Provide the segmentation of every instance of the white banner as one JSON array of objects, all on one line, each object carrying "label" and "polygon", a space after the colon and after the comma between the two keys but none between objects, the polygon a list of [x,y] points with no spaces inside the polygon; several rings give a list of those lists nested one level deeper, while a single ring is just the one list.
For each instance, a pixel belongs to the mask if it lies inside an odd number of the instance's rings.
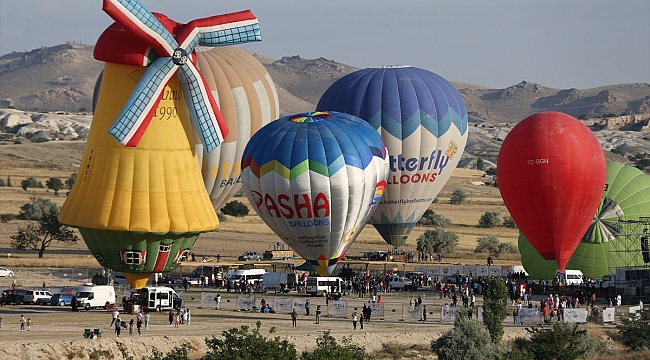
[{"label": "white banner", "polygon": [[587,319],[587,312],[586,308],[570,308],[572,309],[565,308],[564,310],[563,308],[564,320],[565,323],[586,323]]},{"label": "white banner", "polygon": [[478,267],[477,265],[477,271],[476,275],[479,276],[488,276],[489,274],[489,267],[484,265],[483,266],[479,265]]},{"label": "white banner", "polygon": [[305,313],[305,299],[297,298],[291,298],[292,302],[292,309],[294,309],[299,313]]},{"label": "white banner", "polygon": [[292,310],[292,303],[293,299],[291,298],[274,298],[273,301],[273,310],[277,312],[289,312],[289,314]]},{"label": "white banner", "polygon": [[628,311],[629,313],[629,319],[631,320],[635,320],[640,319],[641,306],[639,305],[635,306],[630,306]]},{"label": "white banner", "polygon": [[441,266],[440,269],[440,275],[443,276],[450,276],[452,274],[451,271],[451,267],[449,266]]},{"label": "white banner", "polygon": [[415,272],[421,272],[425,274],[427,273],[427,267],[423,266],[415,266],[414,269]]},{"label": "white banner", "polygon": [[609,307],[611,308],[606,308],[602,310],[603,321],[604,323],[609,322],[615,322],[615,308],[613,307]]},{"label": "white banner", "polygon": [[488,269],[488,275],[494,276],[498,277],[501,276],[501,267],[499,266],[489,266]]},{"label": "white banner", "polygon": [[414,305],[410,305],[410,303],[404,303],[402,306],[402,319],[406,318],[421,319],[422,311],[421,307],[416,304]]},{"label": "white banner", "polygon": [[330,300],[328,304],[328,316],[347,316],[347,302],[343,300]]},{"label": "white banner", "polygon": [[[460,309],[460,307],[454,307],[442,306],[441,314],[441,318],[443,322],[448,321],[454,322],[457,313]],[[481,315],[482,317],[482,313],[481,311]]]},{"label": "white banner", "polygon": [[216,308],[216,302],[215,298],[218,293],[216,292],[201,292],[200,299],[201,308],[208,307]]},{"label": "white banner", "polygon": [[440,276],[441,273],[440,268],[441,267],[435,266],[429,266],[431,267],[427,267],[426,273],[428,277]]},{"label": "white banner", "polygon": [[371,317],[376,317],[383,318],[384,314],[384,303],[369,303],[365,305],[371,307]]},{"label": "white banner", "polygon": [[519,315],[518,313],[520,323],[540,323],[540,316],[539,309],[537,308],[522,308],[520,309],[519,310]]},{"label": "white banner", "polygon": [[250,310],[252,309],[254,304],[255,304],[255,296],[253,296],[243,297],[238,295],[237,300],[237,309],[240,310]]},{"label": "white banner", "polygon": [[464,269],[462,265],[452,265],[451,268],[451,275],[462,274],[463,274]]},{"label": "white banner", "polygon": [[463,273],[467,275],[471,275],[470,274],[474,277],[477,276],[477,265],[465,265],[464,268]]}]

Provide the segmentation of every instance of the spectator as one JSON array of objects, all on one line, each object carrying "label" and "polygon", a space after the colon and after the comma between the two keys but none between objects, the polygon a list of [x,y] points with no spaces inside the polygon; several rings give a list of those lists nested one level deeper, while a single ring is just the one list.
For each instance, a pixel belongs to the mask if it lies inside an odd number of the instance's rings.
[{"label": "spectator", "polygon": [[[317,305],[316,314],[316,322],[314,323],[319,324],[320,322],[321,306],[319,305]],[[1,328],[1,317],[0,319],[0,330]]]},{"label": "spectator", "polygon": [[353,330],[356,330],[357,326],[357,323],[358,319],[356,311],[355,311],[352,316],[353,328]]},{"label": "spectator", "polygon": [[297,327],[297,314],[295,309],[293,309],[291,313],[292,326],[295,327]]}]

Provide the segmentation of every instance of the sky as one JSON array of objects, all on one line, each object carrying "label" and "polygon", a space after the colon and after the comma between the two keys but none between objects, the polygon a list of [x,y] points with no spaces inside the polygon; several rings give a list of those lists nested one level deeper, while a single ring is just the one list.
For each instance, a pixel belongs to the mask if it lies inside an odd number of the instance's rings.
[{"label": "sky", "polygon": [[[503,88],[527,81],[553,88],[567,89],[572,88],[582,89],[626,83],[650,83],[650,0],[640,0],[339,0],[140,0],[149,11],[162,13],[178,22],[185,23],[194,19],[249,9],[258,17],[262,34],[262,42],[242,45],[247,50],[275,59],[297,55],[310,59],[322,57],[359,68],[392,65],[408,65],[427,69],[449,80],[494,88]],[[92,45],[113,20],[101,10],[101,0],[0,0],[0,55],[58,45],[73,41]]]}]

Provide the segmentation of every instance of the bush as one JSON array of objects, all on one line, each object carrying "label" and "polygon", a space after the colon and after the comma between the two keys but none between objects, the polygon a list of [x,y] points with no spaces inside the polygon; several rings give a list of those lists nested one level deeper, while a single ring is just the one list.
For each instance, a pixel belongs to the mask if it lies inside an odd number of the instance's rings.
[{"label": "bush", "polygon": [[[243,360],[293,360],[297,358],[297,353],[294,345],[287,340],[282,340],[278,337],[272,338],[268,338],[260,334],[261,322],[257,321],[256,326],[250,334],[248,326],[242,326],[239,328],[234,328],[222,332],[223,339],[214,337],[205,339],[206,344],[210,350],[202,359],[207,360],[230,360],[234,359]],[[271,334],[275,332],[275,328],[271,328],[269,332]]]},{"label": "bush", "polygon": [[416,250],[419,252],[438,253],[453,253],[458,243],[458,235],[453,232],[447,232],[441,228],[437,228],[433,230],[426,230],[417,240]]},{"label": "bush", "polygon": [[478,226],[482,228],[492,228],[497,227],[501,225],[501,220],[499,217],[499,213],[497,212],[487,212],[483,215],[482,215],[479,221],[479,225]]},{"label": "bush", "polygon": [[439,360],[464,360],[468,359],[479,360],[490,360],[499,358],[499,352],[495,345],[491,343],[490,333],[479,321],[465,317],[456,317],[454,327],[435,340],[431,341],[431,348],[433,352],[437,353]]},{"label": "bush", "polygon": [[218,220],[221,222],[227,221],[228,219],[226,215],[225,215],[221,212],[217,212]]},{"label": "bush", "polygon": [[58,214],[59,208],[57,204],[48,199],[37,198],[31,203],[27,203],[21,206],[20,210],[19,217],[24,220],[40,220],[51,214]]},{"label": "bush", "polygon": [[7,186],[7,182],[3,179],[0,179],[0,187],[4,187]]},{"label": "bush", "polygon": [[513,243],[503,242],[504,243],[499,243],[498,247],[498,251],[497,255],[518,253],[519,252],[518,247],[512,244]]},{"label": "bush", "polygon": [[624,317],[622,324],[617,325],[617,329],[623,338],[622,340],[623,344],[636,351],[646,349],[650,349],[650,310],[646,309],[641,314],[640,318],[632,320]]},{"label": "bush", "polygon": [[467,194],[462,190],[461,189],[457,189],[453,191],[449,203],[455,205],[459,205],[467,198]]},{"label": "bush", "polygon": [[433,210],[427,209],[417,224],[419,226],[426,226],[443,227],[451,223],[451,221],[442,215],[436,214]]},{"label": "bush", "polygon": [[496,169],[495,167],[492,167],[488,168],[485,172],[486,175],[491,175],[496,176],[497,172],[496,173]]},{"label": "bush", "polygon": [[312,352],[304,351],[299,359],[304,360],[324,360],[328,359],[337,360],[370,360],[375,358],[365,353],[365,348],[358,345],[352,344],[351,338],[345,336],[342,341],[343,345],[337,344],[335,338],[331,336],[329,331],[325,331],[322,337],[316,338],[317,347]]},{"label": "bush", "polygon": [[47,180],[46,181],[46,186],[50,189],[54,191],[55,195],[58,195],[58,191],[64,188],[64,183],[58,178],[54,178],[54,177]]},{"label": "bush", "polygon": [[514,220],[511,216],[506,216],[503,221],[502,224],[504,227],[510,228],[514,228],[514,229],[518,228],[518,227]]},{"label": "bush", "polygon": [[21,188],[27,192],[27,188],[44,188],[44,185],[34,177],[32,176],[31,176],[26,179],[21,181]]},{"label": "bush", "polygon": [[606,343],[598,339],[588,336],[587,331],[578,324],[564,323],[559,322],[554,324],[552,328],[545,328],[541,326],[530,329],[526,329],[532,334],[527,348],[528,352],[532,354],[534,359],[538,360],[543,359],[562,359],[571,360],[602,355],[611,355],[616,352],[609,348]]},{"label": "bush", "polygon": [[71,189],[74,184],[75,181],[77,176],[77,173],[72,173],[65,182],[65,187],[69,189]]},{"label": "bush", "polygon": [[484,253],[497,254],[499,250],[499,241],[497,237],[493,235],[487,235],[489,236],[478,238],[477,241],[477,245],[474,252],[479,253]]},{"label": "bush", "polygon": [[248,207],[243,203],[237,200],[233,200],[225,204],[226,205],[220,209],[223,214],[238,217],[242,217],[248,215],[249,211]]}]

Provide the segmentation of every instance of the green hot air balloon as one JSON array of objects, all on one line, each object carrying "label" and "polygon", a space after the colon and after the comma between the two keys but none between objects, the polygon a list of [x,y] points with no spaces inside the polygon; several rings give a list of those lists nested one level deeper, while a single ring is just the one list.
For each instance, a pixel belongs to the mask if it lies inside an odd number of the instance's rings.
[{"label": "green hot air balloon", "polygon": [[[567,264],[567,269],[580,269],[586,277],[601,278],[605,274],[612,273],[617,266],[639,266],[642,260],[640,256],[636,256],[634,252],[641,251],[641,245],[637,238],[618,237],[618,233],[625,233],[625,229],[621,228],[619,221],[628,221],[650,216],[650,177],[635,167],[629,166],[616,162],[608,162],[606,183],[603,195],[596,214],[580,243]],[[557,262],[544,259],[520,231],[518,242],[522,264],[532,279],[552,279],[557,268]],[[633,252],[626,252],[621,250],[628,250]]]}]

